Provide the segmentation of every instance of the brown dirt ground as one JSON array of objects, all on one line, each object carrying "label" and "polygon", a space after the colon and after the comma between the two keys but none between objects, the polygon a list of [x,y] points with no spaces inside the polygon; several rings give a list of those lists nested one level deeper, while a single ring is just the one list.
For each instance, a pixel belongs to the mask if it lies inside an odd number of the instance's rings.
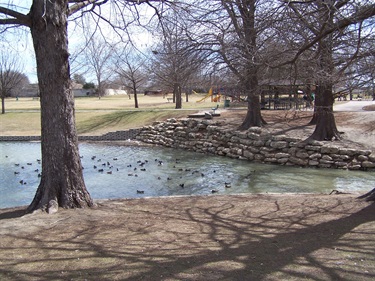
[{"label": "brown dirt ground", "polygon": [[[341,134],[341,141],[333,141],[332,144],[336,144],[342,146],[352,147],[365,149],[369,149],[375,151],[375,105],[366,107],[366,110],[361,112],[335,112],[335,118],[337,127]],[[278,110],[271,110],[269,111],[262,111],[262,116],[268,124],[264,126],[265,130],[273,134],[283,134],[303,139],[307,139],[313,132],[316,126],[307,125],[312,117],[313,111]],[[233,110],[222,111],[222,117],[218,120],[223,120],[223,125],[229,125],[236,128],[244,119],[246,115],[246,110]]]},{"label": "brown dirt ground", "polygon": [[[357,194],[315,195],[309,194],[264,194],[260,195],[221,195],[113,200],[99,200],[94,209],[62,210],[55,214],[35,213],[24,216],[24,207],[0,209],[0,280],[375,280],[375,205],[356,199]],[[366,147],[374,145],[374,112],[336,113],[339,130],[343,132],[344,144]],[[304,137],[308,137],[314,127],[304,125],[311,119],[311,112],[272,111],[263,113],[269,123],[266,127],[269,132]],[[243,117],[244,111],[228,110],[220,118],[225,125],[232,124],[237,126]],[[360,143],[352,142],[361,139]]]}]

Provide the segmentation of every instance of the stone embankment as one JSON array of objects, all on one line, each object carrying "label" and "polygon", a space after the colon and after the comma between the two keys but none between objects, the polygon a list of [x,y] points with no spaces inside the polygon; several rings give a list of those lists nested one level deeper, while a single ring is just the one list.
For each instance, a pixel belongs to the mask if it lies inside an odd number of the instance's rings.
[{"label": "stone embankment", "polygon": [[369,150],[361,150],[342,147],[338,144],[335,145],[331,143],[315,141],[304,142],[300,139],[294,138],[284,135],[272,135],[257,127],[251,128],[245,131],[238,131],[220,126],[220,122],[212,120],[182,119],[183,120],[169,119],[165,122],[155,122],[153,125],[142,128],[136,139],[143,142],[168,147],[183,149],[204,153],[216,154],[217,155],[265,163],[306,167],[334,168],[356,170],[375,171],[375,155]]},{"label": "stone embankment", "polygon": [[[91,136],[79,136],[79,141],[119,141],[126,140],[131,139],[129,140],[135,139],[136,135],[138,134],[140,130],[138,129],[129,129],[131,130],[121,131],[109,132],[103,135]],[[40,141],[42,137],[38,136],[0,136],[0,141]]]}]

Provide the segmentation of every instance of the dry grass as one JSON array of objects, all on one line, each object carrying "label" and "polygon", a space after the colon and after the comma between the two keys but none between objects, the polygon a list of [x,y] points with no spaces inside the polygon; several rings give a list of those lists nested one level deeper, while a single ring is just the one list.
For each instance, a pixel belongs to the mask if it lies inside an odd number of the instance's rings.
[{"label": "dry grass", "polygon": [[[156,120],[163,120],[174,117],[176,118],[185,117],[189,114],[195,111],[206,110],[216,107],[217,103],[213,103],[208,100],[199,103],[195,101],[202,99],[202,95],[193,95],[189,97],[189,102],[183,102],[183,109],[175,110],[175,104],[160,96],[149,96],[139,95],[139,109],[134,109],[134,99],[129,99],[128,96],[117,96],[103,97],[99,99],[96,97],[84,97],[75,99],[76,119],[78,133],[84,135],[98,135],[106,133],[110,131],[123,130],[134,128],[149,124]],[[6,114],[0,116],[0,134],[6,136],[29,136],[40,135],[40,102],[32,98],[8,98],[5,103]]]}]

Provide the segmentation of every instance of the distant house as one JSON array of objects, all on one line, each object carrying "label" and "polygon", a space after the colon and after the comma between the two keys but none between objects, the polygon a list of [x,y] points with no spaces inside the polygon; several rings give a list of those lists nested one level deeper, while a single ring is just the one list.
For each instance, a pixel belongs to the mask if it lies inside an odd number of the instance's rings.
[{"label": "distant house", "polygon": [[120,95],[127,95],[127,91],[122,89],[105,89],[104,94],[105,96]]},{"label": "distant house", "polygon": [[[37,83],[35,84],[29,84],[16,94],[12,94],[11,96],[14,97],[38,97],[39,95],[39,88]],[[96,89],[83,89],[83,85],[78,83],[73,82],[72,85],[72,90],[75,98],[76,97],[83,97],[92,96],[96,94]],[[104,96],[119,95],[127,95],[127,91],[126,90],[118,89],[107,89],[106,88]]]}]

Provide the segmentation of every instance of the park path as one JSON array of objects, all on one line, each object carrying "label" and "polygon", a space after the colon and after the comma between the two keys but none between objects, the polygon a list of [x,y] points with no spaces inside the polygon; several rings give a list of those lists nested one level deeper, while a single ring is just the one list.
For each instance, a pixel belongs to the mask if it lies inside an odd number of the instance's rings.
[{"label": "park path", "polygon": [[359,112],[364,111],[363,108],[364,107],[370,105],[375,105],[375,101],[361,101],[353,100],[355,101],[350,101],[342,103],[335,103],[333,107],[334,111],[350,111]]}]

